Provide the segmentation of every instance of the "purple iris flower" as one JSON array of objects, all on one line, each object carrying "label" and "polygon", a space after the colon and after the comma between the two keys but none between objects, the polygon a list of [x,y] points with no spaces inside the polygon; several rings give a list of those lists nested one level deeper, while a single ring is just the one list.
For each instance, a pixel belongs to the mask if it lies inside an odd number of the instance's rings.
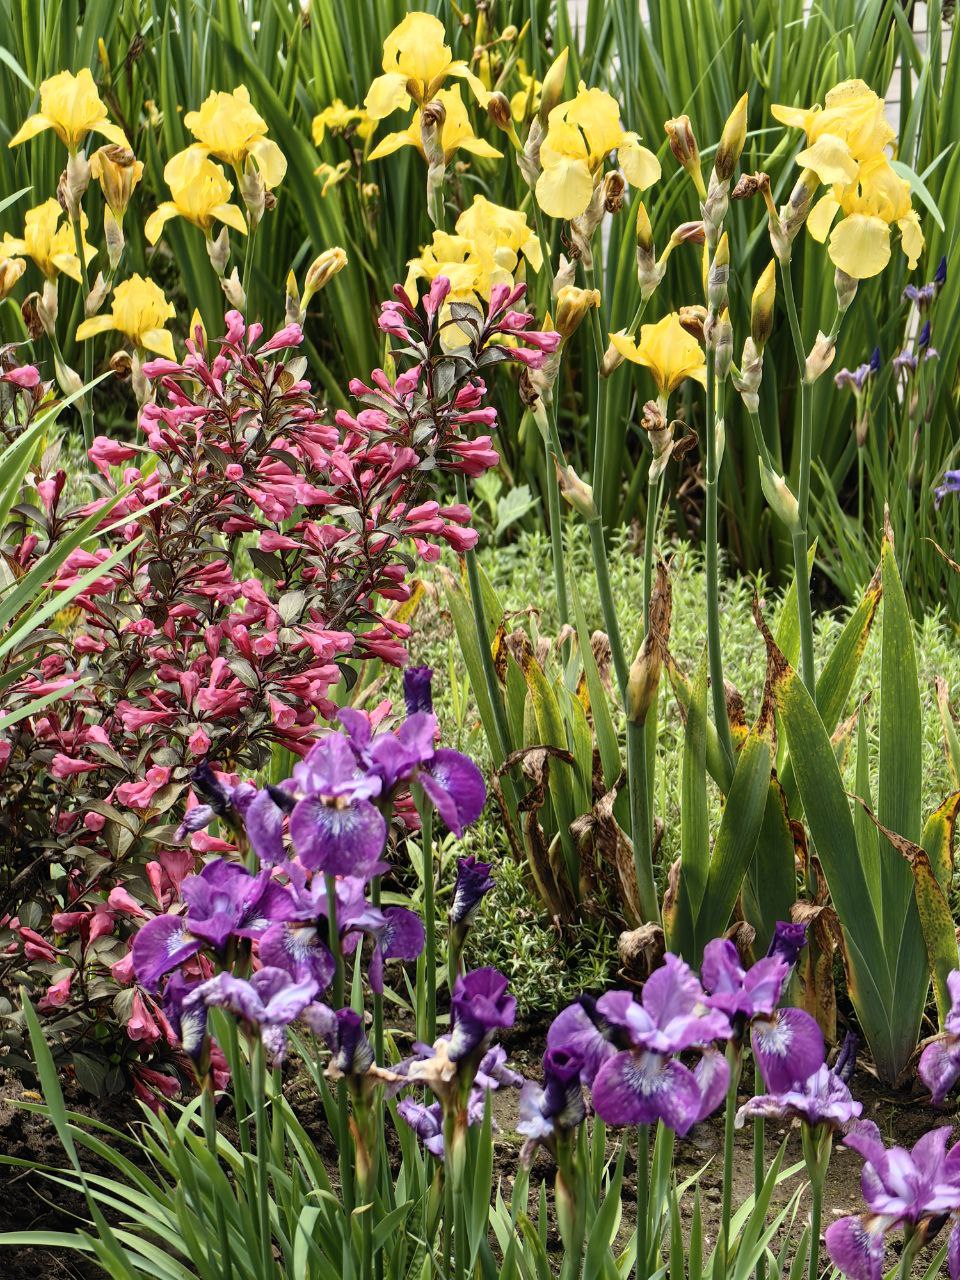
[{"label": "purple iris flower", "polygon": [[187,812],[177,832],[177,840],[182,841],[186,835],[203,829],[216,818],[222,818],[232,825],[243,818],[249,806],[258,793],[256,785],[245,781],[235,786],[226,785],[217,775],[210,763],[205,761],[196,767],[191,776],[192,787],[200,802]]},{"label": "purple iris flower", "polygon": [[939,508],[943,498],[952,493],[960,493],[960,470],[948,470],[944,472],[942,483],[935,488],[935,505]]},{"label": "purple iris flower", "polygon": [[403,673],[403,689],[405,704],[408,716],[421,712],[433,713],[433,703],[431,690],[433,671],[429,666],[413,666],[405,669]]},{"label": "purple iris flower", "polygon": [[733,1030],[723,1010],[707,1008],[704,993],[690,966],[669,952],[662,967],[645,981],[639,1004],[628,992],[609,992],[597,1001],[596,1009],[629,1045],[601,1064],[592,1085],[592,1101],[599,1118],[616,1125],[653,1123],[659,1119],[683,1136],[723,1098],[729,1081],[729,1069],[723,1056],[714,1051],[702,1066],[700,1078],[672,1055],[694,1048],[708,1048],[716,1039],[729,1038]]},{"label": "purple iris flower", "polygon": [[442,1107],[438,1101],[427,1106],[407,1096],[397,1104],[397,1113],[414,1132],[428,1152],[435,1157],[442,1160],[444,1155],[443,1116]]},{"label": "purple iris flower", "polygon": [[494,886],[491,864],[483,862],[474,856],[457,859],[457,872],[453,897],[449,912],[450,923],[455,926],[465,926],[469,924],[476,912],[483,898]]},{"label": "purple iris flower", "polygon": [[162,976],[208,946],[222,954],[231,938],[257,938],[275,921],[287,918],[293,906],[285,888],[273,881],[269,870],[254,875],[238,864],[216,859],[205,866],[199,875],[189,876],[183,881],[182,894],[187,907],[186,914],[165,914],[147,921],[136,935],[132,948],[133,966],[138,980],[149,989],[154,989]]},{"label": "purple iris flower", "polygon": [[913,303],[922,311],[927,309],[932,303],[936,295],[936,285],[932,281],[921,286],[907,285],[902,292],[902,300]]},{"label": "purple iris flower", "polygon": [[477,1054],[480,1049],[486,1050],[496,1030],[513,1026],[516,1009],[516,999],[507,993],[508,979],[494,967],[484,967],[458,977],[454,985],[451,1002],[452,1031],[449,1044],[448,1055],[451,1061],[458,1062]]},{"label": "purple iris flower", "polygon": [[[899,1146],[886,1148],[873,1121],[857,1121],[843,1140],[865,1160],[861,1178],[861,1187],[869,1212],[842,1218],[828,1227],[825,1236],[828,1253],[836,1266],[853,1280],[881,1280],[884,1266],[884,1238],[887,1231],[901,1227],[911,1234],[922,1220],[943,1218],[960,1207],[960,1143],[948,1149],[950,1125],[926,1133],[909,1151]],[[951,1250],[960,1249],[951,1239]]]},{"label": "purple iris flower", "polygon": [[347,737],[332,731],[320,739],[293,771],[293,786],[300,796],[289,817],[290,836],[296,853],[304,868],[332,875],[366,875],[381,856],[387,837],[386,820],[370,798],[380,795],[382,779],[361,769]]},{"label": "purple iris flower", "polygon": [[270,966],[262,968],[248,980],[237,978],[225,971],[202,983],[190,994],[185,1003],[186,1010],[198,1005],[225,1008],[257,1030],[272,1065],[281,1064],[286,1050],[286,1028],[299,1017],[315,997],[317,986],[311,977],[297,983],[285,970]]},{"label": "purple iris flower", "polygon": [[928,319],[923,326],[917,339],[917,348],[922,351],[929,347],[931,338],[931,323]]},{"label": "purple iris flower", "polygon": [[824,1064],[800,1086],[781,1093],[756,1096],[739,1109],[736,1119],[737,1127],[741,1127],[747,1118],[799,1119],[811,1127],[826,1125],[835,1130],[843,1129],[862,1114],[862,1105],[853,1099],[848,1086],[837,1072]]},{"label": "purple iris flower", "polygon": [[945,1019],[944,1026],[945,1034],[927,1045],[921,1055],[918,1067],[918,1075],[931,1093],[934,1105],[941,1105],[960,1077],[960,970],[954,970],[948,976],[947,982],[951,998],[951,1008]]},{"label": "purple iris flower", "polygon": [[481,1060],[474,1079],[475,1086],[488,1091],[495,1091],[502,1087],[520,1088],[525,1082],[524,1077],[507,1066],[507,1052],[501,1045],[494,1045],[486,1051]]},{"label": "purple iris flower", "polygon": [[[483,1122],[487,1094],[503,1087],[519,1087],[525,1083],[523,1077],[506,1066],[506,1053],[501,1046],[493,1046],[486,1051],[480,1060],[468,1097],[467,1122],[472,1127]],[[444,1154],[443,1131],[443,1104],[439,1100],[427,1107],[407,1096],[398,1105],[398,1113],[415,1132],[431,1154],[442,1160]],[[419,1064],[434,1061],[438,1050],[449,1050],[451,1037],[441,1037],[434,1047],[421,1043],[414,1043],[414,1056],[398,1063],[394,1070],[395,1085],[393,1091],[406,1085],[408,1076],[412,1077],[409,1083],[422,1082],[412,1068]]]},{"label": "purple iris flower", "polygon": [[911,373],[915,372],[918,363],[916,355],[904,348],[893,359],[892,363],[895,371],[899,374],[906,376]]},{"label": "purple iris flower", "polygon": [[945,284],[947,279],[947,258],[943,254],[939,262],[935,273],[933,283],[939,291]]},{"label": "purple iris flower", "polygon": [[[768,956],[777,956],[792,969],[796,964],[800,953],[807,941],[807,928],[805,924],[786,921],[777,921],[768,951]],[[879,348],[875,353],[879,359]]]},{"label": "purple iris flower", "polygon": [[879,371],[880,363],[880,354],[878,346],[872,354],[870,360],[862,363],[853,371],[846,368],[840,369],[834,377],[835,385],[840,389],[847,387],[859,395],[864,389],[869,379]]},{"label": "purple iris flower", "polygon": [[625,1048],[629,1042],[626,1036],[597,1010],[597,1000],[584,993],[577,1002],[567,1007],[553,1021],[547,1033],[547,1050],[559,1050],[580,1061],[580,1077],[583,1084],[591,1088],[598,1072],[605,1062],[615,1054],[619,1048]]},{"label": "purple iris flower", "polygon": [[524,1153],[528,1160],[537,1144],[551,1145],[555,1134],[566,1135],[575,1130],[585,1118],[586,1112],[580,1076],[582,1063],[578,1055],[559,1049],[547,1049],[543,1057],[543,1086],[528,1080],[521,1089],[519,1107],[520,1119],[516,1130],[529,1140]]},{"label": "purple iris flower", "polygon": [[348,1077],[366,1076],[375,1063],[374,1051],[366,1035],[362,1016],[349,1007],[335,1011],[320,1003],[313,1003],[304,1010],[303,1020],[316,1035],[325,1042],[332,1055],[332,1064],[338,1073]]},{"label": "purple iris flower", "polygon": [[295,798],[279,787],[270,787],[262,789],[251,802],[244,815],[244,826],[249,843],[263,867],[273,867],[283,862],[286,856],[283,833],[285,817],[295,808]]},{"label": "purple iris flower", "polygon": [[352,953],[359,943],[362,931],[373,937],[373,949],[368,974],[372,991],[383,993],[383,964],[388,959],[415,960],[423,950],[425,937],[423,924],[417,913],[401,907],[388,907],[381,912],[376,908],[371,907],[363,927],[357,927],[344,934],[343,949],[346,954]]},{"label": "purple iris flower", "polygon": [[769,955],[759,960],[747,970],[743,967],[734,943],[727,938],[716,938],[706,945],[700,974],[707,994],[705,1003],[712,1008],[722,1010],[735,1026],[760,1015],[770,1015],[780,1001],[783,987],[789,975],[789,965],[777,955]]},{"label": "purple iris flower", "polygon": [[199,981],[189,982],[180,971],[171,976],[165,987],[163,995],[163,1009],[184,1052],[196,1063],[201,1057],[206,1039],[207,1013],[206,1006],[202,1004],[187,1004],[188,997],[201,985]]},{"label": "purple iris flower", "polygon": [[826,1055],[823,1037],[816,1020],[804,1010],[790,1007],[775,1010],[768,1016],[755,1017],[751,1025],[751,1046],[763,1080],[768,1090],[776,1094],[784,1093],[808,1079],[823,1063]]}]

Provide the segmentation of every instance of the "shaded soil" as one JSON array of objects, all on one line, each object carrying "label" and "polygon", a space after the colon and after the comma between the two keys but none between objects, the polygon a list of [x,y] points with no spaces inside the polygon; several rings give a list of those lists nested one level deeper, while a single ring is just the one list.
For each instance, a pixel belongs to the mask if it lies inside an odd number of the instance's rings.
[{"label": "shaded soil", "polygon": [[[86,1215],[82,1198],[30,1171],[0,1163],[0,1232],[31,1230],[73,1231],[84,1226]],[[55,1132],[45,1119],[16,1107],[16,1101],[37,1102],[39,1098],[10,1073],[0,1072],[0,1156],[61,1166],[65,1161]],[[864,1117],[874,1119],[886,1140],[909,1146],[928,1129],[955,1119],[953,1113],[936,1112],[923,1104],[918,1090],[890,1090],[862,1069],[851,1087],[864,1106]],[[712,1247],[720,1212],[722,1168],[722,1117],[716,1116],[676,1145],[676,1170],[680,1181],[703,1170],[699,1182],[705,1231]],[[93,1280],[104,1275],[95,1262],[73,1251],[30,1248],[0,1249],[0,1275],[23,1280]],[[831,1162],[824,1202],[823,1226],[860,1206],[860,1159],[839,1145]],[[495,1176],[501,1180],[505,1197],[511,1188],[522,1140],[512,1129],[517,1118],[517,1093],[507,1090],[494,1095],[494,1114],[498,1127]],[[336,1178],[336,1148],[324,1118],[322,1105],[303,1075],[290,1075],[286,1093]],[[68,1107],[107,1121],[120,1129],[131,1129],[140,1121],[140,1110],[132,1098],[115,1098],[99,1103],[69,1086],[65,1090]],[[512,1066],[530,1076],[537,1076],[544,1028],[540,1026],[516,1027],[504,1041]],[[734,1205],[749,1196],[753,1189],[752,1150],[749,1132],[741,1136],[734,1171]],[[636,1168],[631,1150],[625,1162],[623,1239],[632,1231]],[[542,1180],[552,1183],[553,1169],[548,1155],[538,1154],[531,1177],[532,1189]],[[767,1124],[767,1157],[772,1160],[786,1131]],[[799,1134],[789,1130],[785,1166],[801,1159]],[[782,1201],[788,1200],[801,1182],[792,1179],[782,1191]],[[548,1243],[557,1254],[561,1246],[553,1229]],[[805,1198],[799,1212],[804,1216],[810,1207]],[[223,1119],[227,1131],[232,1128],[229,1114]]]}]

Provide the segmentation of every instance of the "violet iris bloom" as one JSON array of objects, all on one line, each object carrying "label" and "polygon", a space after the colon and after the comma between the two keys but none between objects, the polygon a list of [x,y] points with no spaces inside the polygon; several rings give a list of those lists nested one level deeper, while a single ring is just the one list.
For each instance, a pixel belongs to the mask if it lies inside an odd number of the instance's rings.
[{"label": "violet iris bloom", "polygon": [[727,1016],[720,1010],[706,1008],[703,990],[689,966],[669,952],[663,965],[645,982],[639,1005],[628,992],[611,992],[597,1000],[596,1010],[625,1037],[629,1046],[606,1060],[598,1070],[592,1086],[593,1107],[602,1120],[617,1125],[653,1123],[659,1119],[682,1136],[722,1100],[729,1082],[729,1069],[723,1056],[714,1050],[702,1065],[700,1078],[672,1055],[694,1048],[707,1048],[716,1039],[730,1037],[732,1030]]},{"label": "violet iris bloom", "polygon": [[562,1011],[554,1020],[548,1030],[547,1039],[548,1050],[560,1050],[580,1060],[580,1081],[591,1089],[600,1067],[620,1049],[628,1046],[627,1037],[598,1011],[597,1000],[585,993],[579,1000]]},{"label": "violet iris bloom", "polygon": [[[523,1077],[506,1066],[506,1052],[499,1046],[492,1046],[481,1058],[468,1098],[467,1121],[471,1127],[483,1122],[487,1093],[496,1091],[502,1087],[519,1087],[524,1084]],[[409,1097],[398,1103],[398,1113],[414,1131],[430,1154],[442,1159],[444,1154],[443,1129],[443,1102],[437,1101],[427,1107]],[[450,1037],[441,1037],[433,1047],[420,1043],[414,1044],[414,1056],[396,1065],[394,1077],[396,1088],[403,1088],[410,1076],[410,1083],[427,1083],[426,1077],[421,1078],[415,1068],[420,1064],[429,1064],[437,1061],[437,1052],[449,1049]],[[441,1090],[445,1095],[445,1088],[438,1080]],[[443,1060],[450,1061],[448,1053]]]},{"label": "violet iris bloom", "polygon": [[207,1012],[206,1005],[193,1003],[187,1007],[187,999],[201,985],[199,981],[190,982],[179,972],[175,972],[166,984],[163,995],[163,1006],[164,1012],[183,1050],[196,1064],[201,1057],[206,1040]]},{"label": "violet iris bloom", "polygon": [[322,1004],[316,1003],[308,1006],[303,1013],[303,1020],[316,1035],[325,1042],[332,1055],[331,1064],[335,1073],[347,1077],[361,1077],[369,1074],[375,1063],[374,1051],[366,1035],[362,1016],[352,1009],[348,1008],[335,1011]]},{"label": "violet iris bloom", "polygon": [[458,859],[456,880],[452,902],[449,911],[449,922],[456,927],[469,925],[483,898],[494,886],[492,871],[492,865],[481,861],[473,856]]},{"label": "violet iris bloom", "polygon": [[372,991],[379,994],[383,992],[383,968],[385,960],[396,959],[407,961],[415,960],[422,952],[425,939],[423,922],[415,912],[399,907],[388,907],[381,911],[371,906],[365,914],[367,918],[362,927],[356,926],[343,936],[343,949],[346,954],[351,954],[359,944],[362,931],[368,933],[374,940],[368,975]]},{"label": "violet iris bloom", "polygon": [[371,799],[381,794],[381,779],[361,770],[346,736],[331,732],[318,741],[303,760],[294,767],[293,784],[300,797],[290,815],[289,827],[294,849],[304,868],[332,875],[366,875],[380,859],[387,837],[386,820]]},{"label": "violet iris bloom", "polygon": [[776,956],[785,962],[791,970],[796,964],[800,953],[807,941],[807,928],[805,924],[786,921],[777,921],[768,951],[768,956]]},{"label": "violet iris bloom", "polygon": [[943,498],[952,493],[960,493],[960,470],[948,470],[944,472],[941,484],[936,487],[934,491],[935,497],[935,506],[939,508]]},{"label": "violet iris bloom", "polygon": [[271,1065],[279,1065],[285,1056],[287,1027],[304,1012],[316,994],[316,983],[310,978],[296,983],[285,970],[269,966],[261,969],[248,980],[237,978],[227,972],[222,972],[202,983],[188,996],[184,1008],[191,1010],[198,1005],[225,1008],[258,1032]]},{"label": "violet iris bloom", "polygon": [[403,688],[405,704],[408,716],[421,712],[433,713],[432,686],[433,670],[427,666],[413,666],[405,669],[403,673]]},{"label": "violet iris bloom", "polygon": [[458,977],[454,985],[451,1002],[452,1031],[449,1044],[448,1055],[451,1061],[458,1062],[470,1057],[487,1048],[496,1031],[513,1025],[516,1009],[516,999],[507,993],[508,979],[495,968],[485,967]]},{"label": "violet iris bloom", "polygon": [[270,787],[262,789],[251,802],[244,816],[245,831],[251,847],[264,867],[273,867],[284,861],[286,854],[283,835],[284,819],[295,806],[295,798],[279,787]]},{"label": "violet iris bloom", "polygon": [[923,1219],[942,1217],[960,1208],[960,1143],[948,1149],[951,1126],[945,1126],[926,1133],[909,1151],[899,1146],[885,1148],[877,1126],[871,1121],[858,1121],[844,1139],[845,1144],[860,1154],[865,1162],[861,1178],[862,1191],[869,1211],[866,1215],[845,1217],[828,1226],[825,1236],[828,1252],[835,1265],[853,1280],[881,1280],[884,1261],[884,1236],[887,1231],[901,1227],[910,1234]]},{"label": "violet iris bloom", "polygon": [[518,1132],[528,1139],[521,1158],[528,1162],[538,1144],[555,1147],[555,1136],[566,1137],[582,1123],[586,1113],[580,1077],[581,1061],[577,1055],[561,1049],[547,1049],[543,1057],[543,1086],[533,1081],[526,1082],[521,1089],[519,1107],[520,1118],[516,1127]]},{"label": "violet iris bloom", "polygon": [[940,1105],[960,1077],[960,970],[954,970],[948,976],[947,982],[951,998],[951,1008],[944,1022],[945,1034],[926,1046],[921,1055],[918,1067],[918,1076],[930,1091],[934,1105]]},{"label": "violet iris bloom", "polygon": [[428,1152],[436,1158],[442,1160],[444,1156],[443,1115],[441,1104],[437,1101],[427,1106],[409,1097],[401,1100],[397,1106],[397,1113],[414,1132]]},{"label": "violet iris bloom", "polygon": [[736,1119],[738,1129],[749,1118],[780,1119],[799,1119],[811,1127],[826,1125],[835,1130],[844,1129],[862,1114],[862,1105],[853,1099],[847,1085],[837,1072],[823,1064],[802,1085],[782,1093],[756,1096],[739,1109]]},{"label": "violet iris bloom", "polygon": [[255,938],[263,934],[272,921],[287,919],[293,906],[285,889],[272,880],[269,870],[253,875],[240,865],[217,858],[205,866],[199,875],[184,878],[181,892],[188,908],[184,915],[164,914],[147,921],[137,933],[132,946],[133,967],[138,980],[149,989],[154,989],[162,976],[208,946],[220,954],[233,938]]}]

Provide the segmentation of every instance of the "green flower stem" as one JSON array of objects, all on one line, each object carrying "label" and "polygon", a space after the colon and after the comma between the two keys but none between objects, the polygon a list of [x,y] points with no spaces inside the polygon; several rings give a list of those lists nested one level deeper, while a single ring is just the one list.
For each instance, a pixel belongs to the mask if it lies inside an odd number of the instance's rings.
[{"label": "green flower stem", "polygon": [[726,1054],[730,1077],[725,1106],[724,1127],[724,1152],[721,1227],[725,1258],[729,1260],[730,1236],[730,1225],[732,1209],[732,1197],[735,1121],[737,1093],[741,1068],[741,1055],[740,1046],[736,1040],[731,1039],[728,1043]]},{"label": "green flower stem", "polygon": [[437,970],[436,945],[435,872],[433,849],[433,808],[420,787],[415,785],[414,796],[421,823],[421,846],[423,866],[423,909],[425,932],[424,962],[425,966],[425,1009],[417,1011],[417,1025],[419,1038],[432,1046],[436,1038],[436,974]]},{"label": "green flower stem", "polygon": [[793,287],[790,263],[781,261],[781,274],[785,301],[800,379],[801,415],[800,458],[798,497],[800,516],[800,528],[792,537],[798,606],[801,654],[800,670],[803,683],[811,694],[815,696],[816,674],[813,646],[813,627],[809,580],[807,565],[808,519],[812,446],[812,389],[806,375],[806,358]]},{"label": "green flower stem", "polygon": [[247,304],[246,310],[249,314],[249,293],[258,225],[251,225],[248,219],[248,230],[244,256],[242,287]]},{"label": "green flower stem", "polygon": [[635,1280],[645,1280],[647,1275],[649,1179],[649,1125],[639,1125],[637,1129],[638,1148],[637,1153],[637,1227],[637,1238],[635,1268]]},{"label": "green flower stem", "polygon": [[[353,1186],[353,1167],[351,1159],[352,1142],[349,1127],[349,1112],[346,1083],[342,1078],[336,1085],[338,1116],[338,1139],[339,1161],[344,1212],[348,1221],[352,1213],[354,1201]],[[343,954],[340,942],[336,894],[336,879],[331,873],[324,876],[328,923],[328,944],[335,963],[335,971],[332,985],[333,1007],[337,1011],[343,1007],[345,995],[345,975]]]},{"label": "green flower stem", "polygon": [[[569,608],[564,561],[562,514],[557,469],[561,462],[554,443],[557,434],[555,424],[547,433],[544,441],[545,449],[545,463],[552,559],[559,621],[561,628],[569,621]],[[552,404],[546,411],[552,419],[554,413]]]},{"label": "green flower stem", "polygon": [[[627,768],[631,818],[631,830],[640,909],[645,922],[660,922],[660,911],[652,860],[652,826],[648,809],[646,745],[643,726],[627,719]],[[629,675],[609,574],[609,567],[601,519],[596,513],[588,522],[588,526],[601,607],[611,649],[613,663],[622,704],[626,711]]]},{"label": "green flower stem", "polygon": [[652,581],[653,551],[656,533],[662,485],[662,477],[648,479],[644,553],[643,584],[643,620],[645,633],[650,629],[650,609],[652,593]]},{"label": "green flower stem", "polygon": [[[84,254],[82,224],[80,218],[72,219],[76,251],[81,271],[81,290],[84,304],[83,311],[85,318],[87,301],[90,291],[88,270]],[[93,443],[93,413],[91,392],[87,391],[79,402],[84,438],[85,449],[89,450]],[[93,377],[94,355],[94,338],[84,341],[84,383],[89,384]]]},{"label": "green flower stem", "polygon": [[[600,310],[596,307],[590,307],[591,325],[597,368],[596,413],[595,424],[594,453],[591,477],[594,491],[594,500],[602,521],[604,489],[605,485],[604,466],[606,450],[606,388],[607,380],[600,375],[605,349],[601,324]],[[595,277],[593,267],[584,270],[588,289],[595,289]]]},{"label": "green flower stem", "polygon": [[[487,693],[492,708],[501,760],[510,754],[511,746],[510,731],[494,665],[480,578],[476,550],[471,547],[464,552],[471,602]],[[516,795],[511,778],[506,774],[502,780],[504,794],[511,813],[516,811]],[[457,502],[467,504],[467,491],[465,477],[459,472],[456,476]]]},{"label": "green flower stem", "polygon": [[[203,1085],[202,1098],[202,1114],[205,1139],[208,1150],[217,1161],[218,1135],[213,1080],[212,1073],[208,1075]],[[224,1280],[230,1280],[233,1275],[233,1266],[232,1253],[223,1202],[219,1195],[215,1195],[217,1230],[220,1251],[221,1271]]]},{"label": "green flower stem", "polygon": [[811,1187],[811,1220],[807,1275],[807,1280],[819,1280],[819,1261],[823,1192],[832,1146],[832,1137],[829,1129],[822,1126],[813,1128],[805,1122],[801,1126],[801,1135],[804,1158]]},{"label": "green flower stem", "polygon": [[254,1098],[256,1137],[257,1197],[260,1222],[261,1275],[265,1278],[275,1274],[272,1249],[272,1235],[269,1200],[269,1180],[268,1165],[270,1148],[265,1108],[266,1078],[265,1051],[261,1040],[257,1039],[253,1049],[253,1062],[252,1083]]},{"label": "green flower stem", "polygon": [[[754,1195],[757,1201],[763,1189],[765,1178],[764,1148],[765,1144],[765,1122],[762,1116],[757,1116],[753,1122]],[[754,1060],[754,1095],[758,1096],[766,1092],[757,1060]],[[762,1255],[758,1260],[755,1276],[757,1280],[765,1280],[766,1272],[766,1259]]]},{"label": "green flower stem", "polygon": [[708,659],[715,724],[721,744],[730,762],[734,761],[734,751],[727,712],[720,637],[718,515],[718,486],[719,464],[716,443],[716,391],[714,362],[709,352],[706,364],[706,491],[705,514],[705,566],[707,586],[707,629]]}]

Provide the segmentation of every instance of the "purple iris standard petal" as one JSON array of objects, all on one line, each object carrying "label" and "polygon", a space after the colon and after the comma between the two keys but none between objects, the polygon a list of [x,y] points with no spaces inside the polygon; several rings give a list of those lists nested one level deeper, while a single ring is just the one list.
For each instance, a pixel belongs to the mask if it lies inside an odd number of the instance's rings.
[{"label": "purple iris standard petal", "polygon": [[132,961],[137,980],[149,990],[154,990],[164,974],[178,967],[201,950],[204,941],[188,930],[186,921],[182,915],[164,914],[147,921],[135,935],[132,947]]},{"label": "purple iris standard petal", "polygon": [[474,1053],[479,1047],[487,1045],[493,1033],[498,1029],[512,1026],[515,1018],[516,999],[507,993],[508,979],[495,968],[487,967],[472,971],[457,978],[452,994],[451,1007],[452,1031],[448,1052],[451,1061],[458,1061]]},{"label": "purple iris standard petal", "polygon": [[163,996],[163,1009],[184,1052],[196,1063],[200,1058],[206,1038],[206,1007],[201,1004],[187,1006],[186,1002],[191,993],[199,986],[199,982],[189,982],[181,972],[175,972],[166,984]]},{"label": "purple iris standard petal", "polygon": [[438,748],[428,762],[422,765],[418,772],[418,781],[446,826],[459,838],[464,830],[479,818],[486,800],[486,789],[482,773],[470,758],[452,749]]},{"label": "purple iris standard petal", "polygon": [[311,977],[320,991],[326,989],[332,981],[335,971],[335,962],[316,924],[309,921],[281,921],[273,925],[263,934],[259,944],[259,958],[264,965],[283,969],[298,981]]},{"label": "purple iris standard petal", "polygon": [[778,921],[775,926],[774,933],[768,951],[768,956],[781,958],[791,969],[795,966],[801,952],[807,941],[807,928],[805,924],[788,921]]},{"label": "purple iris standard petal", "polygon": [[521,1088],[519,1100],[519,1120],[516,1126],[517,1132],[533,1141],[542,1141],[552,1135],[554,1131],[553,1115],[548,1111],[545,1101],[545,1090],[534,1081],[527,1081]]},{"label": "purple iris standard petal", "polygon": [[765,957],[746,970],[741,963],[735,946],[729,939],[714,939],[705,948],[701,974],[707,992],[706,1003],[732,1017],[738,1015],[751,1019],[758,1015],[769,1015],[780,1001],[783,986],[789,973],[788,965],[777,956]]},{"label": "purple iris standard petal", "polygon": [[850,1280],[882,1280],[884,1260],[884,1233],[882,1224],[878,1225],[863,1217],[855,1215],[842,1218],[828,1226],[825,1233],[826,1247],[832,1262]]},{"label": "purple iris standard petal", "polygon": [[599,1069],[616,1051],[615,1047],[591,1018],[581,1003],[577,1002],[569,1006],[554,1019],[547,1033],[548,1051],[560,1051],[580,1059],[580,1080],[590,1088]]},{"label": "purple iris standard petal", "polygon": [[679,1052],[689,1048],[706,1046],[716,1039],[729,1038],[731,1031],[729,1020],[723,1011],[705,1008],[703,989],[690,967],[676,956],[668,953],[662,966],[646,980],[639,1004],[628,992],[616,991],[607,993],[597,1001],[597,1011],[612,1024],[621,1029],[628,1043],[664,1054]]},{"label": "purple iris standard petal", "polygon": [[350,707],[344,707],[339,710],[339,719],[346,732],[349,743],[358,762],[364,764],[367,758],[367,752],[373,736],[373,728],[369,717],[362,712]]},{"label": "purple iris standard petal", "polygon": [[403,671],[403,690],[405,704],[408,716],[421,712],[433,712],[432,688],[433,670],[428,666],[410,666]]},{"label": "purple iris standard petal", "polygon": [[334,1057],[334,1062],[338,1070],[344,1074],[357,1076],[366,1074],[375,1062],[374,1052],[365,1033],[362,1016],[352,1009],[346,1008],[336,1011],[336,1039]]},{"label": "purple iris standard petal", "polygon": [[188,835],[204,829],[213,821],[216,815],[212,807],[207,804],[197,804],[187,811],[177,830],[175,838],[179,842],[183,842]]},{"label": "purple iris standard petal", "polygon": [[926,1046],[921,1055],[917,1069],[919,1078],[930,1091],[933,1105],[941,1105],[960,1077],[960,1037],[948,1036],[937,1040]]},{"label": "purple iris standard petal", "polygon": [[350,741],[345,735],[337,732],[330,732],[320,739],[293,769],[293,780],[298,791],[305,796],[319,796],[329,800],[343,799],[354,800],[368,799],[381,793],[381,781],[379,777],[366,771],[360,767]]},{"label": "purple iris standard petal", "polygon": [[222,972],[198,986],[184,1004],[188,1008],[197,1003],[224,1008],[258,1029],[269,1060],[275,1065],[282,1063],[286,1048],[286,1027],[309,1006],[318,987],[312,978],[295,982],[285,970],[267,966],[254,974],[250,980],[240,979],[226,972]]},{"label": "purple iris standard petal", "polygon": [[597,1115],[607,1123],[617,1126],[654,1123],[659,1120],[682,1136],[692,1125],[701,1105],[701,1095],[693,1072],[673,1058],[647,1051],[625,1051],[617,1054],[602,1066],[595,1079],[592,1091],[593,1105]]},{"label": "purple iris standard petal", "polygon": [[486,863],[471,855],[457,860],[457,872],[452,902],[449,911],[450,922],[455,925],[466,925],[474,916],[483,898],[494,886],[492,871],[492,864]]},{"label": "purple iris standard petal", "polygon": [[284,812],[267,789],[262,789],[250,804],[245,816],[245,829],[250,845],[264,867],[272,867],[282,862],[286,856],[283,837]]},{"label": "purple iris standard petal", "polygon": [[862,1114],[862,1105],[854,1100],[847,1085],[838,1073],[824,1064],[799,1087],[777,1094],[761,1095],[753,1098],[738,1110],[736,1121],[740,1128],[747,1118],[799,1119],[811,1126],[826,1124],[835,1130],[844,1129]]},{"label": "purple iris standard petal", "polygon": [[190,930],[221,951],[232,936],[257,937],[268,927],[272,920],[286,918],[292,906],[288,895],[282,886],[273,881],[268,869],[254,876],[242,866],[222,859],[216,859],[205,866],[199,876],[189,877],[183,882],[182,893],[188,907],[187,917]]},{"label": "purple iris standard petal", "polygon": [[297,856],[306,869],[321,871],[326,874],[364,876],[372,866],[378,862],[386,841],[387,827],[383,815],[369,800],[359,799],[339,804],[328,804],[319,798],[309,797],[298,802],[290,817],[290,833]]},{"label": "purple iris standard petal", "polygon": [[724,1054],[715,1048],[705,1050],[693,1071],[694,1076],[700,1096],[700,1104],[695,1116],[691,1119],[691,1127],[704,1121],[722,1105],[726,1097],[730,1079],[729,1065]]},{"label": "purple iris standard petal", "polygon": [[434,1103],[429,1106],[425,1106],[411,1098],[404,1098],[397,1106],[397,1113],[419,1138],[428,1152],[438,1159],[442,1159],[444,1154],[443,1125],[442,1109],[439,1103]]},{"label": "purple iris standard petal", "polygon": [[767,1018],[756,1018],[751,1027],[751,1044],[765,1084],[769,1092],[782,1093],[808,1078],[824,1063],[825,1047],[822,1034],[814,1018],[805,1011],[795,1008],[777,1009]]},{"label": "purple iris standard petal", "polygon": [[507,1066],[507,1052],[502,1046],[496,1045],[487,1050],[480,1062],[474,1081],[474,1086],[489,1091],[496,1091],[502,1087],[512,1087],[519,1088],[524,1082],[523,1077]]}]

